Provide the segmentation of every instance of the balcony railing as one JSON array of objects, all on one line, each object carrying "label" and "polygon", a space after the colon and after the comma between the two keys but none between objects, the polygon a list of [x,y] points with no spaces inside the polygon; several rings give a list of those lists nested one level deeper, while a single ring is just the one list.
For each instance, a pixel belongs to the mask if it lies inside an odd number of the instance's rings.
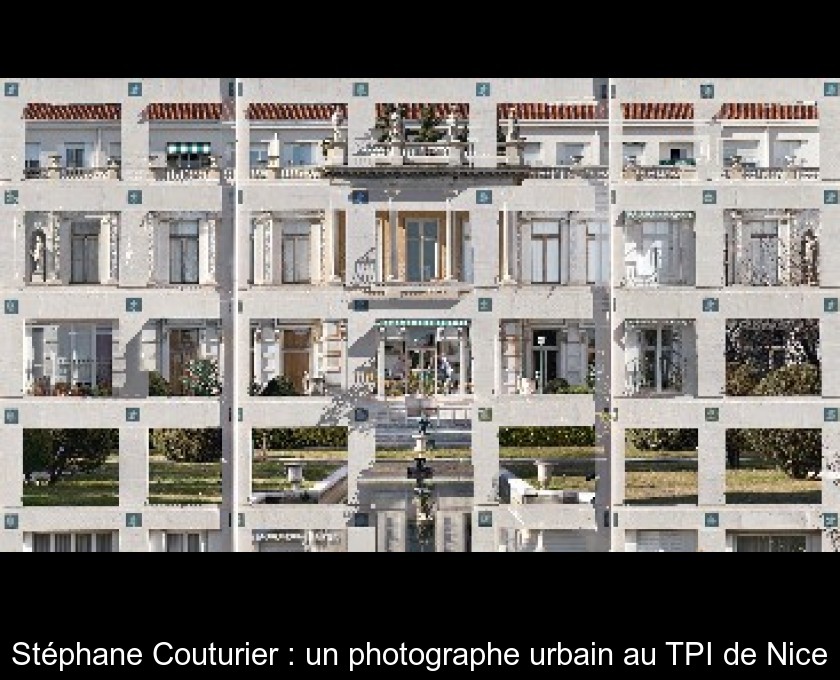
[{"label": "balcony railing", "polygon": [[53,383],[49,377],[43,377],[30,382],[26,387],[26,396],[47,397],[112,397],[112,385],[110,381],[101,381],[96,385],[78,383],[74,384],[60,381]]},{"label": "balcony railing", "polygon": [[792,166],[780,167],[760,167],[749,165],[733,166],[723,168],[723,176],[728,179],[765,180],[818,180],[820,175],[819,167]]},{"label": "balcony railing", "polygon": [[609,176],[609,170],[608,166],[595,165],[596,166],[572,165],[567,166],[552,166],[548,167],[536,166],[530,167],[528,171],[528,177],[532,179],[538,179],[567,180],[572,179],[595,180],[606,180]]},{"label": "balcony railing", "polygon": [[628,287],[661,286],[668,286],[691,285],[689,278],[684,274],[676,274],[666,273],[656,270],[649,273],[637,271],[636,265],[631,263],[626,266],[625,272],[624,285]]},{"label": "balcony railing", "polygon": [[28,167],[24,169],[24,180],[41,179],[84,180],[94,180],[98,179],[113,180],[121,180],[121,170],[119,165],[110,165],[106,167],[63,167],[59,166],[41,167]]},{"label": "balcony railing", "polygon": [[222,170],[218,167],[188,168],[150,166],[154,181],[173,182],[210,181],[220,182],[222,177]]},{"label": "balcony railing", "polygon": [[269,179],[296,180],[313,180],[322,179],[324,175],[323,167],[312,165],[290,165],[277,167],[265,166],[251,166],[249,175],[250,179],[263,180]]},{"label": "balcony railing", "polygon": [[[632,396],[676,395],[684,393],[684,378],[688,369],[688,361],[676,350],[663,348],[658,372],[655,361],[650,361],[634,359],[625,366],[625,394]],[[659,376],[659,384],[657,387],[657,372]]]},{"label": "balcony railing", "polygon": [[[461,165],[467,163],[471,145],[466,142],[443,141],[439,142],[375,142],[362,147],[356,152],[356,159],[368,159],[371,165],[400,165],[405,164],[422,165]],[[363,160],[358,164],[365,164]]]},{"label": "balcony railing", "polygon": [[696,179],[697,171],[693,158],[676,161],[660,161],[660,165],[648,166],[629,163],[624,166],[623,173],[623,178],[637,181],[652,180],[685,180]]}]

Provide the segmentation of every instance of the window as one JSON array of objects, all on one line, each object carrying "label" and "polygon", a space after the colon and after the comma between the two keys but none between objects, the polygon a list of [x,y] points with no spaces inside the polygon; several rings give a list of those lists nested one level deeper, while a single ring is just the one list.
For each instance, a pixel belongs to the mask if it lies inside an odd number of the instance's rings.
[{"label": "window", "polygon": [[33,534],[33,552],[51,552],[51,534]]},{"label": "window", "polygon": [[523,160],[525,165],[543,165],[542,150],[542,144],[538,142],[525,142],[523,150]]},{"label": "window", "polygon": [[199,251],[199,231],[198,220],[191,220],[171,224],[170,230],[170,283],[197,284],[199,279],[198,273]]},{"label": "window", "polygon": [[65,168],[81,168],[85,167],[85,145],[82,143],[69,143],[65,145]]},{"label": "window", "polygon": [[743,535],[735,537],[735,552],[807,552],[807,537],[803,535]]},{"label": "window", "polygon": [[587,283],[599,285],[608,284],[610,277],[610,259],[609,228],[607,222],[587,222]]},{"label": "window", "polygon": [[311,143],[286,143],[283,148],[283,165],[312,165],[314,162],[314,145]]},{"label": "window", "polygon": [[167,152],[167,167],[178,169],[195,169],[210,167],[210,159],[211,147],[210,143],[201,142],[197,143],[193,142],[170,142],[166,144]]},{"label": "window", "polygon": [[567,165],[571,165],[582,160],[585,154],[585,145],[582,143],[558,143],[556,149],[556,159],[557,165],[563,166]]},{"label": "window", "polygon": [[99,261],[99,234],[100,224],[96,222],[76,222],[71,225],[71,283],[99,283],[98,265]]},{"label": "window", "polygon": [[95,533],[32,533],[32,552],[112,552],[113,536],[112,532],[99,532]]},{"label": "window", "polygon": [[115,162],[119,165],[121,162],[121,142],[110,142],[108,149],[108,159]]},{"label": "window", "polygon": [[310,269],[310,241],[311,225],[307,223],[292,223],[284,222],[282,228],[282,239],[283,283],[307,283],[311,282]]},{"label": "window", "polygon": [[[64,324],[57,327],[58,353],[56,360],[56,373],[54,377],[57,386],[63,382],[68,388],[75,387],[111,386],[112,334],[111,328],[106,326],[98,327],[91,324]],[[33,328],[33,358],[44,357],[44,336],[43,329]],[[41,342],[41,347],[36,346],[36,342]],[[37,335],[34,330],[42,330]]]},{"label": "window", "polygon": [[199,533],[177,533],[167,532],[165,535],[165,548],[166,552],[202,552],[201,545],[201,537]]},{"label": "window", "polygon": [[569,275],[569,222],[546,221],[544,222],[532,222],[531,227],[531,283],[552,283],[567,284]]},{"label": "window", "polygon": [[33,143],[27,142],[25,145],[25,161],[24,170],[26,178],[34,177],[38,177],[40,173],[40,143]]},{"label": "window", "polygon": [[266,165],[268,160],[268,143],[252,143],[250,146],[249,160],[250,158],[250,167],[262,167]]},{"label": "window", "polygon": [[438,220],[426,220],[422,221],[406,221],[407,241],[406,266],[407,282],[423,282],[430,281],[439,277],[438,266],[439,253],[438,230]]},{"label": "window", "polygon": [[679,327],[662,324],[640,328],[634,325],[628,328],[625,344],[625,357],[629,392],[633,394],[643,391],[648,392],[683,391],[684,365],[682,354],[682,331]]}]

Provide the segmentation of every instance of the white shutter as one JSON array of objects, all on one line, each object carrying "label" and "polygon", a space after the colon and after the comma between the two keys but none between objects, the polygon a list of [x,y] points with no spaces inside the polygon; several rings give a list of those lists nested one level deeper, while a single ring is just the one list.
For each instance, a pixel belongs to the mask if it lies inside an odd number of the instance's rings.
[{"label": "white shutter", "polygon": [[696,548],[696,533],[688,531],[642,530],[637,532],[637,552],[694,552]]},{"label": "white shutter", "polygon": [[625,389],[628,394],[632,394],[636,392],[635,386],[637,382],[636,378],[640,373],[640,361],[641,331],[634,327],[628,326],[625,322],[625,347],[624,354],[625,374],[626,378],[625,383]]},{"label": "white shutter", "polygon": [[153,222],[154,246],[154,268],[156,281],[159,283],[168,283],[170,276],[169,248],[170,226],[170,220]]},{"label": "white shutter", "polygon": [[586,552],[587,548],[586,538],[581,532],[565,530],[543,530],[543,546],[545,552]]},{"label": "white shutter", "polygon": [[141,330],[141,370],[146,371],[153,371],[158,370],[158,331],[156,322],[148,322]]},{"label": "white shutter", "polygon": [[200,336],[200,350],[202,358],[210,358],[215,359],[218,363],[219,357],[220,339],[218,326],[214,325],[209,325],[201,329]]}]

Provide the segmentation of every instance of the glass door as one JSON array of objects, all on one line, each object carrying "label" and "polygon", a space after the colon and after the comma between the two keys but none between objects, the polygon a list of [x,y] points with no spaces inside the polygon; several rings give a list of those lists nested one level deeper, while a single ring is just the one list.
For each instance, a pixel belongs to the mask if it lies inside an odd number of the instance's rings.
[{"label": "glass door", "polygon": [[439,270],[438,266],[439,256],[438,220],[407,220],[406,225],[406,259],[407,257],[406,268],[407,282],[427,282],[439,277]]}]

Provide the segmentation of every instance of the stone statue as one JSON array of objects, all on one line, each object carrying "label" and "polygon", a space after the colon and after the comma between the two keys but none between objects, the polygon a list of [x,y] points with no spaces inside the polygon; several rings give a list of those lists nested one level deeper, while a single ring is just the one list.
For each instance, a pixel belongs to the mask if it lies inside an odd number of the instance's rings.
[{"label": "stone statue", "polygon": [[516,117],[516,111],[514,107],[511,107],[508,112],[507,129],[506,138],[507,136],[507,141],[516,141],[519,137],[518,123]]},{"label": "stone statue", "polygon": [[458,134],[458,123],[454,111],[450,111],[447,116],[446,121],[448,140],[451,142],[457,140]]},{"label": "stone statue", "polygon": [[390,131],[391,141],[402,141],[403,135],[402,117],[398,110],[395,109],[390,116]]},{"label": "stone statue", "polygon": [[420,418],[418,425],[418,434],[422,435],[426,435],[429,425],[430,427],[431,422],[424,413]]},{"label": "stone statue", "polygon": [[336,143],[342,141],[342,131],[340,128],[343,122],[343,117],[339,109],[337,107],[333,112],[331,117],[331,121],[333,130],[333,139]]},{"label": "stone statue", "polygon": [[44,247],[43,240],[40,234],[37,231],[34,235],[34,241],[31,252],[33,273],[42,273],[42,259]]}]

